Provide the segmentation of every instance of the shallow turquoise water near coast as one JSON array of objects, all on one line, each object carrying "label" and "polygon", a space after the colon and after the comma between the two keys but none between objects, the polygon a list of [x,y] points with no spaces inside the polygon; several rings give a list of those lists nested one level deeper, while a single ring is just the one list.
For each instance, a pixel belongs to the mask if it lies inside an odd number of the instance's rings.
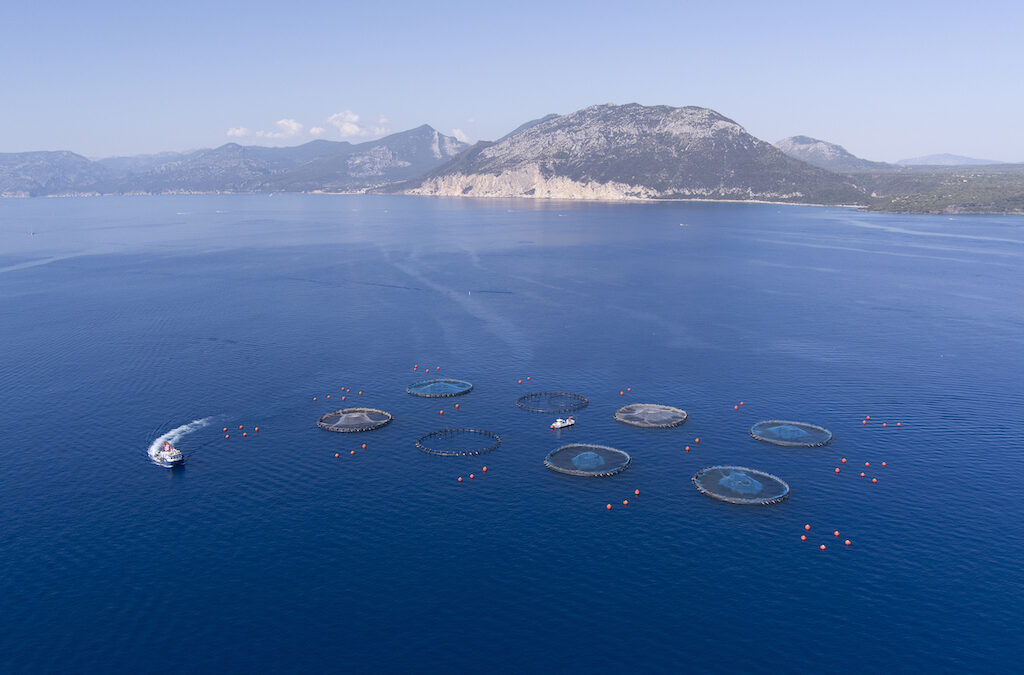
[{"label": "shallow turquoise water near coast", "polygon": [[[624,204],[456,200],[401,197],[262,195],[0,200],[0,668],[6,672],[337,669],[356,670],[707,670],[1014,670],[1024,597],[1020,420],[1024,417],[1024,219],[993,217],[904,216],[776,205],[688,203]],[[753,507],[716,502],[696,492],[689,479],[698,469],[718,464],[748,465],[786,479],[792,495],[780,505]],[[602,443],[629,451],[633,465],[619,476],[591,479],[557,474],[542,465],[545,454],[566,442]],[[501,448],[481,457],[437,457],[416,450],[416,437],[446,426],[480,427],[501,434]],[[763,419],[799,420],[827,427],[835,439],[823,448],[786,448],[757,442],[747,430]],[[529,391],[575,391],[591,399],[571,429],[550,431],[555,416],[521,411],[514,400]],[[330,434],[315,427],[318,416],[354,402],[392,412],[392,424],[365,434]],[[617,423],[612,413],[629,402],[663,403],[685,409],[690,419],[677,429],[639,429]],[[195,420],[209,421],[177,441],[187,465],[173,472],[151,465],[145,451],[158,436]],[[435,375],[472,381],[473,392],[450,400],[407,395],[408,383]]]}]

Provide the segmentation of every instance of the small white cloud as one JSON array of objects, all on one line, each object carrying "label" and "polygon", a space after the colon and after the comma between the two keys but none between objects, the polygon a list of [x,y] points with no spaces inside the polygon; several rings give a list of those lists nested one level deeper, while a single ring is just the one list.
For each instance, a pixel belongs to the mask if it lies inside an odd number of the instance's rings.
[{"label": "small white cloud", "polygon": [[470,124],[475,124],[476,121],[475,118],[469,118],[465,121]]},{"label": "small white cloud", "polygon": [[319,137],[325,133],[325,127],[315,126],[309,129],[309,134],[315,137]]},{"label": "small white cloud", "polygon": [[244,127],[236,127],[227,129],[227,136],[235,138],[239,137],[243,137],[249,135],[250,131]]},{"label": "small white cloud", "polygon": [[462,130],[457,128],[453,128],[451,134],[454,137],[461,142],[465,143],[469,143],[469,138]]},{"label": "small white cloud", "polygon": [[292,119],[285,118],[276,122],[277,131],[256,131],[255,135],[262,138],[279,139],[287,138],[295,136],[301,133],[304,128],[302,124]]},{"label": "small white cloud", "polygon": [[373,127],[373,135],[380,136],[387,135],[390,131],[390,129],[386,127]]},{"label": "small white cloud", "polygon": [[389,123],[389,119],[382,115],[380,115],[378,121],[378,125],[385,125]]},{"label": "small white cloud", "polygon": [[328,118],[327,123],[337,128],[342,137],[361,136],[368,135],[369,132],[358,124],[360,117],[348,109],[341,112],[333,114]]}]

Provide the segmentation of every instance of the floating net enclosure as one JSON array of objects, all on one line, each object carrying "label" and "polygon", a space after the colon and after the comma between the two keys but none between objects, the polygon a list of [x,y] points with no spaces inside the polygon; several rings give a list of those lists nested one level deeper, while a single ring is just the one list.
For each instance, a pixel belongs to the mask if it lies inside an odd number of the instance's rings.
[{"label": "floating net enclosure", "polygon": [[713,466],[698,471],[692,478],[692,482],[699,491],[706,495],[726,502],[742,504],[772,504],[783,500],[789,495],[789,485],[779,478],[759,470],[735,466]]},{"label": "floating net enclosure", "polygon": [[516,402],[517,406],[528,411],[546,413],[563,413],[572,412],[584,408],[589,404],[589,400],[582,395],[565,392],[536,392],[519,397]]},{"label": "floating net enclosure", "polygon": [[466,428],[455,428],[435,431],[424,435],[417,439],[416,446],[420,450],[429,454],[448,456],[463,456],[483,454],[497,449],[501,444],[500,436],[492,432],[478,429]]},{"label": "floating net enclosure", "polygon": [[615,412],[615,419],[623,423],[634,426],[648,428],[669,428],[681,425],[687,420],[687,413],[680,409],[666,405],[637,403],[624,406]]},{"label": "floating net enclosure", "polygon": [[369,408],[349,408],[328,413],[319,418],[317,425],[324,430],[344,433],[370,431],[385,426],[393,420],[392,415],[385,411]]},{"label": "floating net enclosure", "polygon": [[779,420],[769,420],[756,423],[750,428],[750,433],[755,439],[778,445],[796,447],[813,447],[827,445],[832,439],[832,433],[826,429],[815,425],[798,422]]},{"label": "floating net enclosure", "polygon": [[416,382],[407,386],[407,392],[413,395],[422,397],[433,398],[452,397],[468,393],[473,389],[473,383],[455,379],[429,379]]},{"label": "floating net enclosure", "polygon": [[544,462],[548,468],[563,473],[580,476],[610,476],[625,470],[631,463],[631,456],[625,452],[612,447],[588,444],[570,444],[561,447],[547,455]]}]

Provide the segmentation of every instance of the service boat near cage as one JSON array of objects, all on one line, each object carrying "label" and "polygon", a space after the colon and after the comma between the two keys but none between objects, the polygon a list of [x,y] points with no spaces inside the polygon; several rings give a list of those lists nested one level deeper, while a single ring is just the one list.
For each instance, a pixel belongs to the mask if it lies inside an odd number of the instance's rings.
[{"label": "service boat near cage", "polygon": [[164,441],[159,451],[154,454],[152,458],[154,462],[162,466],[169,468],[182,465],[184,461],[184,455],[168,441]]},{"label": "service boat near cage", "polygon": [[558,429],[574,425],[575,421],[573,417],[569,417],[564,419],[560,418],[556,419],[556,421],[550,425],[550,429]]}]

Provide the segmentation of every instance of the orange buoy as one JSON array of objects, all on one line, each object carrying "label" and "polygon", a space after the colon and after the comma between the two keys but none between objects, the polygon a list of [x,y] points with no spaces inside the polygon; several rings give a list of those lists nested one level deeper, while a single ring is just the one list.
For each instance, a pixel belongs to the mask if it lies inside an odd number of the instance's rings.
[{"label": "orange buoy", "polygon": [[365,450],[367,446],[364,442],[361,447]]},{"label": "orange buoy", "polygon": [[865,419],[868,420],[872,419],[871,418],[870,414],[869,416],[868,414]]},{"label": "orange buoy", "polygon": [[522,380],[520,378],[518,381],[518,384],[522,384]]},{"label": "orange buoy", "polygon": [[239,425],[239,430],[242,430],[243,429],[243,425]]},{"label": "orange buoy", "polygon": [[247,432],[243,432],[243,437],[247,437]]},{"label": "orange buoy", "polygon": [[641,492],[637,489],[633,491],[635,495],[639,495],[640,493]]},{"label": "orange buoy", "polygon": [[845,464],[847,461],[847,459],[846,458],[842,458],[840,462]]},{"label": "orange buoy", "polygon": [[606,504],[606,510],[611,510],[612,506],[610,503],[608,504]]},{"label": "orange buoy", "polygon": [[851,541],[848,539],[844,541],[844,543],[846,546],[850,546],[851,545]]},{"label": "orange buoy", "polygon": [[834,471],[836,474],[840,473],[840,470],[837,466]]},{"label": "orange buoy", "polygon": [[440,415],[443,415],[445,411],[441,410],[439,412]]},{"label": "orange buoy", "polygon": [[811,528],[810,524],[805,524],[804,529],[807,531],[809,531]]},{"label": "orange buoy", "polygon": [[225,439],[228,439],[229,437],[229,435],[227,434],[224,435]]},{"label": "orange buoy", "polygon": [[353,450],[354,451],[350,451],[350,455],[355,455],[355,451]]},{"label": "orange buoy", "polygon": [[339,458],[340,456],[340,454],[339,453],[335,453],[335,458]]},{"label": "orange buoy", "polygon": [[819,548],[823,551],[826,550],[826,545],[822,544],[821,544]]},{"label": "orange buoy", "polygon": [[364,392],[360,391],[358,393],[359,396],[362,396]]},{"label": "orange buoy", "polygon": [[887,463],[883,461],[881,464],[881,466],[886,467],[887,465]]},{"label": "orange buoy", "polygon": [[734,410],[738,410],[739,405],[734,405]]},{"label": "orange buoy", "polygon": [[440,370],[440,366],[436,366],[435,369],[436,370]]},{"label": "orange buoy", "polygon": [[426,373],[429,373],[430,371],[429,367],[428,369],[425,370]]},{"label": "orange buoy", "polygon": [[469,476],[470,479],[475,479],[475,474],[472,474],[472,472]]},{"label": "orange buoy", "polygon": [[883,423],[882,427],[883,425],[883,427],[887,427],[887,423]]},{"label": "orange buoy", "polygon": [[862,425],[866,425],[867,423],[867,421],[866,420],[862,420]]},{"label": "orange buoy", "polygon": [[872,478],[872,483],[877,483],[877,478]]},{"label": "orange buoy", "polygon": [[837,529],[833,534],[837,537],[841,534],[840,533]]},{"label": "orange buoy", "polygon": [[526,379],[529,381],[530,379],[531,381],[531,377],[529,375]]},{"label": "orange buoy", "polygon": [[699,444],[700,440],[700,438],[695,438],[694,442],[695,444]]},{"label": "orange buoy", "polygon": [[870,466],[870,462],[865,462],[865,467],[869,467]]},{"label": "orange buoy", "polygon": [[259,427],[255,427],[254,430],[254,432],[258,432],[259,431]]},{"label": "orange buoy", "polygon": [[459,404],[457,403],[453,406],[457,409],[459,408]]},{"label": "orange buoy", "polygon": [[227,432],[227,428],[225,428],[227,427],[223,428],[223,432]]},{"label": "orange buoy", "polygon": [[685,451],[688,452],[690,451],[690,446],[688,445],[686,446],[685,447]]},{"label": "orange buoy", "polygon": [[326,397],[328,399],[332,398],[330,397],[332,396],[328,394]]},{"label": "orange buoy", "polygon": [[314,397],[312,399],[314,402],[318,400],[316,399],[318,398]]},{"label": "orange buoy", "polygon": [[463,480],[463,478],[461,476],[457,478],[458,482],[462,482]]},{"label": "orange buoy", "polygon": [[901,423],[899,422],[897,422],[896,426],[899,427],[901,427]]},{"label": "orange buoy", "polygon": [[620,391],[620,396],[623,396],[624,394],[624,392],[622,391]]},{"label": "orange buoy", "polygon": [[625,506],[628,506],[629,503],[628,500],[623,500],[622,504]]},{"label": "orange buoy", "polygon": [[865,477],[865,473],[863,472],[861,472],[860,475],[860,477]]},{"label": "orange buoy", "polygon": [[482,469],[483,472],[487,472],[488,469],[485,465]]},{"label": "orange buoy", "polygon": [[807,540],[807,536],[805,535],[801,535],[800,539],[802,540],[800,541],[805,541]]},{"label": "orange buoy", "polygon": [[628,388],[628,386],[626,391],[628,392],[631,392],[631,388]]},{"label": "orange buoy", "polygon": [[345,401],[346,400],[346,396],[343,395],[341,398],[342,401]]},{"label": "orange buoy", "polygon": [[742,401],[738,404],[741,406],[745,405],[744,404],[744,402]]}]

